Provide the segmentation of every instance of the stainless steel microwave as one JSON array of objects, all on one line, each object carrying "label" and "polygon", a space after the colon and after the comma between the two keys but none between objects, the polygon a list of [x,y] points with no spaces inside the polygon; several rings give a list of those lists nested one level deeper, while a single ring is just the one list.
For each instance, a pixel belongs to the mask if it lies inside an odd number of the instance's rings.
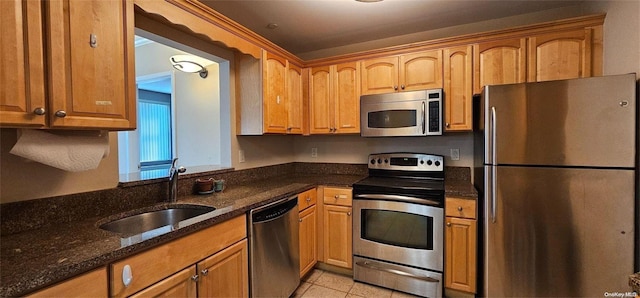
[{"label": "stainless steel microwave", "polygon": [[403,92],[384,94],[366,95],[360,96],[361,120],[361,136],[366,137],[409,136],[423,136],[442,135],[443,127],[442,123],[443,111],[443,93],[442,89],[431,89],[425,90]]}]

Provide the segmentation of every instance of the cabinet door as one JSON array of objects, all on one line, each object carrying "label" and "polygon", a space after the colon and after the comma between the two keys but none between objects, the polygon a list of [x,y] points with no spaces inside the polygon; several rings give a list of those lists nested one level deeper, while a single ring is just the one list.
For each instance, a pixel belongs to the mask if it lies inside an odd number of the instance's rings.
[{"label": "cabinet door", "polygon": [[300,276],[303,276],[313,268],[317,261],[317,247],[316,239],[317,219],[316,206],[314,205],[300,212],[299,236],[300,246]]},{"label": "cabinet door", "polygon": [[29,297],[108,297],[107,272],[106,268],[101,268],[90,272],[68,280],[26,296]]},{"label": "cabinet door", "polygon": [[286,89],[286,83],[285,79],[286,73],[286,59],[264,51],[263,58],[264,63],[263,70],[263,111],[264,115],[263,130],[266,133],[286,133],[288,122],[287,118]]},{"label": "cabinet door", "polygon": [[446,131],[468,131],[472,129],[472,46],[461,46],[459,47],[448,48],[444,50],[444,68],[445,128]]},{"label": "cabinet door", "polygon": [[520,38],[514,39],[487,42],[474,45],[473,51],[474,57],[473,61],[474,67],[474,93],[481,93],[483,86],[490,85],[521,83],[526,81],[526,38]]},{"label": "cabinet door", "polygon": [[196,274],[195,266],[191,266],[143,290],[131,296],[131,298],[154,297],[197,297],[197,286],[196,282],[199,278]]},{"label": "cabinet door", "polygon": [[50,122],[50,127],[117,129],[134,129],[136,124],[135,75],[134,60],[134,33],[133,0],[103,1],[97,0],[87,1],[53,0],[45,2],[46,12],[46,34],[48,59]]},{"label": "cabinet door", "polygon": [[434,50],[405,55],[400,56],[399,74],[400,90],[405,91],[420,90],[424,89],[443,88],[442,77],[443,66],[442,61],[442,50]]},{"label": "cabinet door", "polygon": [[42,2],[38,1],[4,0],[0,2],[1,29],[0,34],[0,58],[3,63],[0,66],[0,122],[1,126],[29,126],[40,127],[45,125],[46,121],[45,113],[47,108],[45,103],[44,61],[42,23]]},{"label": "cabinet door", "polygon": [[299,67],[294,65],[288,64],[287,71],[287,80],[288,84],[287,89],[287,102],[288,106],[287,111],[287,121],[288,119],[287,133],[292,134],[303,134],[303,96],[302,73],[302,69]]},{"label": "cabinet door", "polygon": [[248,297],[248,255],[247,240],[245,239],[229,247],[198,263],[197,266],[200,277],[198,288],[199,296],[204,297]]},{"label": "cabinet door", "polygon": [[445,240],[446,238],[445,249],[445,287],[471,293],[476,293],[476,264],[477,260],[476,253],[476,235],[477,231],[476,220],[467,219],[452,217],[446,217]]},{"label": "cabinet door", "polygon": [[363,95],[370,94],[390,93],[398,91],[398,57],[383,57],[380,58],[365,60],[361,62],[361,86]]},{"label": "cabinet door", "polygon": [[529,72],[528,81],[533,82],[588,77],[592,76],[591,60],[592,50],[592,29],[582,29],[573,31],[552,33],[531,37],[529,39],[528,64]]},{"label": "cabinet door", "polygon": [[348,268],[352,268],[352,226],[351,207],[331,205],[324,205],[324,245],[323,249],[324,255],[324,262],[328,264]]},{"label": "cabinet door", "polygon": [[334,75],[334,84],[335,96],[333,101],[334,109],[334,131],[337,133],[360,133],[360,85],[359,69],[357,61],[350,63],[344,63],[336,65]]},{"label": "cabinet door", "polygon": [[331,66],[325,66],[321,67],[315,67],[311,69],[310,76],[309,92],[310,120],[310,134],[326,134],[332,132],[333,123],[332,119],[333,115],[331,104],[332,89],[331,72]]}]

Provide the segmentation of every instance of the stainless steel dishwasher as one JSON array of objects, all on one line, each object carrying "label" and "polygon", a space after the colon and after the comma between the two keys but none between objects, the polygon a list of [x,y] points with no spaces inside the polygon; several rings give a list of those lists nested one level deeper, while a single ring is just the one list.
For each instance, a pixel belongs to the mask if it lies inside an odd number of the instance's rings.
[{"label": "stainless steel dishwasher", "polygon": [[252,297],[290,297],[298,286],[300,281],[299,256],[299,219],[296,195],[250,211],[248,219],[249,223],[250,275],[250,293]]}]

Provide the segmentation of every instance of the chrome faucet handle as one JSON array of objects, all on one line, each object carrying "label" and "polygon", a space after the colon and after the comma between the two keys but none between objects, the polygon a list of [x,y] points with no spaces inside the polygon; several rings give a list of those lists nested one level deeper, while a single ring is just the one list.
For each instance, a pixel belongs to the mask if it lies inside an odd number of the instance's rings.
[{"label": "chrome faucet handle", "polygon": [[172,166],[170,167],[175,168],[176,166],[176,165],[178,158],[174,158],[172,161]]}]

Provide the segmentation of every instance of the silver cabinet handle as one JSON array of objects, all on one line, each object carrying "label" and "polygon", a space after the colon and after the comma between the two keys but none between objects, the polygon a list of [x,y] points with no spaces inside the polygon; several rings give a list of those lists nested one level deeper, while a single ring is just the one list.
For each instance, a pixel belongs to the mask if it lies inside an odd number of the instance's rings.
[{"label": "silver cabinet handle", "polygon": [[460,205],[457,209],[458,211],[462,211],[463,209]]},{"label": "silver cabinet handle", "polygon": [[351,216],[351,212],[347,212],[347,215],[350,216]]},{"label": "silver cabinet handle", "polygon": [[63,118],[67,116],[67,113],[63,110],[59,110],[55,112],[55,116],[58,117]]},{"label": "silver cabinet handle", "polygon": [[401,89],[404,90],[405,89],[405,85],[401,85]]},{"label": "silver cabinet handle", "polygon": [[46,111],[45,109],[41,107],[38,107],[34,109],[33,113],[36,115],[43,115],[47,112]]},{"label": "silver cabinet handle", "polygon": [[203,276],[207,276],[208,274],[208,269],[203,269],[202,271],[201,269],[201,273]]},{"label": "silver cabinet handle", "polygon": [[299,218],[299,222],[303,222],[303,219],[301,218]]},{"label": "silver cabinet handle", "polygon": [[96,48],[97,46],[97,36],[94,34],[90,34],[90,44],[91,48]]},{"label": "silver cabinet handle", "polygon": [[339,199],[339,195],[334,195],[335,200],[336,199]]},{"label": "silver cabinet handle", "polygon": [[310,202],[311,198],[309,197],[307,197],[306,200],[308,202]]},{"label": "silver cabinet handle", "polygon": [[448,221],[446,224],[447,227],[450,227],[451,225],[450,221],[449,223]]},{"label": "silver cabinet handle", "polygon": [[420,276],[410,273],[395,269],[389,268],[385,268],[369,262],[367,261],[358,261],[360,262],[356,262],[356,265],[367,268],[375,270],[382,271],[394,274],[408,277],[429,282],[436,282],[436,283],[440,282],[439,280],[431,277],[425,276]]},{"label": "silver cabinet handle", "polygon": [[445,124],[446,129],[447,128],[451,127],[450,126],[450,125],[447,121]]},{"label": "silver cabinet handle", "polygon": [[394,90],[398,91],[396,90],[398,90],[398,86],[396,84],[394,87]]},{"label": "silver cabinet handle", "polygon": [[199,275],[195,274],[197,275],[193,275],[191,278],[192,281],[197,282],[198,282],[199,278]]}]

